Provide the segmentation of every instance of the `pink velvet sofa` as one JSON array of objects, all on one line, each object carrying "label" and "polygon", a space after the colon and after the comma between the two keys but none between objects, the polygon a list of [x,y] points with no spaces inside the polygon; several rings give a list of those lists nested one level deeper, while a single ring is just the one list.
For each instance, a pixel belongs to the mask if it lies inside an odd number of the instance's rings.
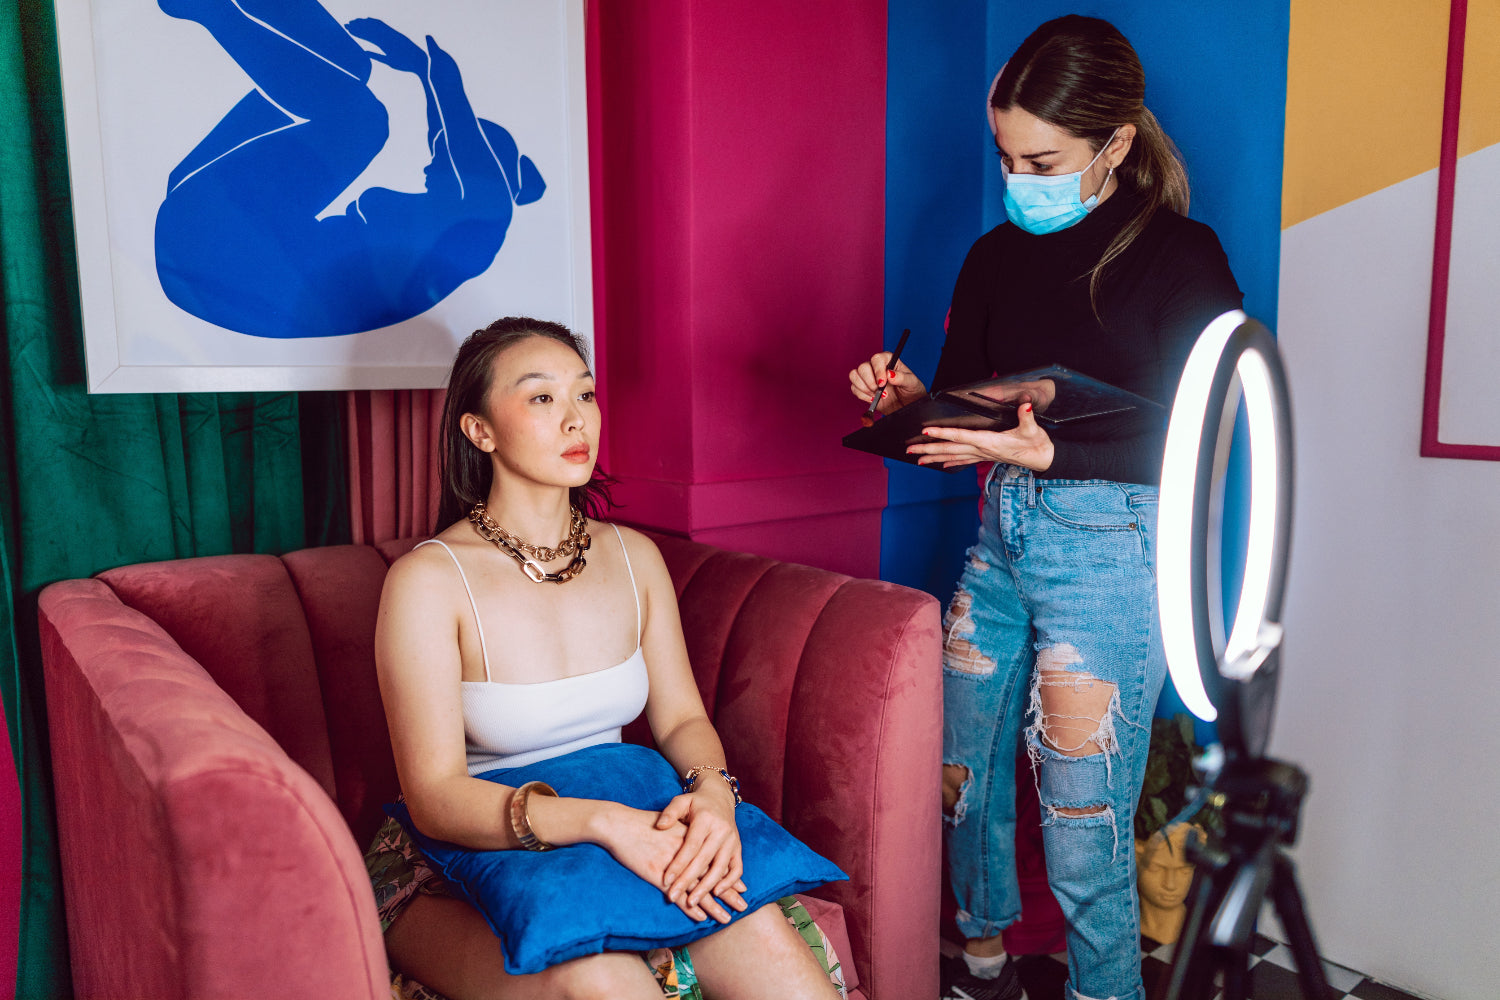
[{"label": "pink velvet sofa", "polygon": [[[274,556],[222,556],[131,566],[47,587],[39,604],[66,913],[75,987],[79,998],[388,997],[386,958],[361,854],[398,788],[373,667],[372,640],[378,598],[388,564],[414,543],[406,540],[374,546],[337,546]],[[851,881],[820,888],[819,920],[831,928],[859,996],[871,1000],[926,1000],[937,995],[940,834],[940,628],[937,602],[913,590],[664,537],[658,540],[677,586],[694,670],[746,796],[848,872]],[[638,721],[628,738],[650,738]]]}]

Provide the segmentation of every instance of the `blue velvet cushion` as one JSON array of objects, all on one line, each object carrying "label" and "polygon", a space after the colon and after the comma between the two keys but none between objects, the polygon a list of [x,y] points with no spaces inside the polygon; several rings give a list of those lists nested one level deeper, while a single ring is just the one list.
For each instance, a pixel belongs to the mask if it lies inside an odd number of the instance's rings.
[{"label": "blue velvet cushion", "polygon": [[[510,974],[536,973],[563,961],[608,950],[639,951],[684,945],[723,927],[715,920],[693,921],[660,890],[624,867],[606,850],[594,844],[571,845],[544,852],[519,850],[479,851],[426,837],[414,826],[404,803],[386,807],[457,894],[479,908],[502,943],[505,967]],[[681,791],[680,779],[669,762],[652,749],[620,743],[596,746],[522,767],[493,770],[478,777],[512,786],[535,780],[546,782],[562,796],[610,800],[657,812]],[[744,802],[735,809],[742,850],[747,914],[780,897],[848,877],[838,868],[783,830],[757,807]]]}]

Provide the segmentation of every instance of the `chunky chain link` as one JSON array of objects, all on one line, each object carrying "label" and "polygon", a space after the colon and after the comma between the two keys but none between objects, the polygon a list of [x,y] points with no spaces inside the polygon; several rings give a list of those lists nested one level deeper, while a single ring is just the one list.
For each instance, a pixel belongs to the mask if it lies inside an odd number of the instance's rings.
[{"label": "chunky chain link", "polygon": [[547,562],[563,557],[570,557],[580,552],[580,541],[584,550],[588,547],[586,525],[586,520],[581,510],[575,506],[571,508],[569,535],[554,548],[532,545],[502,527],[488,514],[486,504],[482,501],[475,504],[469,513],[469,520],[474,523],[480,535],[497,544],[502,540],[512,548],[528,555],[538,562]]},{"label": "chunky chain link", "polygon": [[[517,561],[523,573],[534,583],[565,583],[580,574],[586,566],[585,552],[591,546],[591,537],[586,529],[586,518],[576,506],[571,508],[569,537],[554,548],[533,546],[503,528],[488,515],[485,503],[479,501],[471,510],[469,518],[480,535]],[[556,573],[548,573],[541,563],[572,555],[571,563]]]}]

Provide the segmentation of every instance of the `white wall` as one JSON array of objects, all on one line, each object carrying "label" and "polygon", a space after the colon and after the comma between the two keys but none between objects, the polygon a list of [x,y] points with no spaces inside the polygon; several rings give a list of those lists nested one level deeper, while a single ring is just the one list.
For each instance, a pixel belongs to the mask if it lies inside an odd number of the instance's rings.
[{"label": "white wall", "polygon": [[[1493,1000],[1500,995],[1500,735],[1500,463],[1423,458],[1418,454],[1436,196],[1436,173],[1427,173],[1303,222],[1282,233],[1279,334],[1292,382],[1298,477],[1283,679],[1271,753],[1303,765],[1313,779],[1296,858],[1321,952],[1330,959],[1399,986],[1445,1000]],[[1485,375],[1500,394],[1500,371]]]}]

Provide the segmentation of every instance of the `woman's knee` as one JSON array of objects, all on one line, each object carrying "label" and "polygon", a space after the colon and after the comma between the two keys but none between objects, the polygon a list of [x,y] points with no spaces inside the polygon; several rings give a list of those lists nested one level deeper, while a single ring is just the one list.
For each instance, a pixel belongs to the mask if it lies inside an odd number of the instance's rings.
[{"label": "woman's knee", "polygon": [[778,904],[773,902],[766,904],[736,920],[728,926],[695,943],[691,950],[715,950],[729,945],[739,953],[751,955],[768,955],[787,943],[787,934],[791,929]]},{"label": "woman's knee", "polygon": [[623,952],[606,952],[569,961],[553,967],[541,974],[550,980],[549,986],[567,1000],[623,1000],[659,996],[660,991],[645,964],[637,954]]},{"label": "woman's knee", "polygon": [[1032,694],[1033,733],[1051,748],[1066,756],[1077,757],[1118,752],[1113,719],[1121,713],[1117,686],[1092,674],[1086,667],[1082,653],[1070,643],[1060,642],[1038,650]]}]

